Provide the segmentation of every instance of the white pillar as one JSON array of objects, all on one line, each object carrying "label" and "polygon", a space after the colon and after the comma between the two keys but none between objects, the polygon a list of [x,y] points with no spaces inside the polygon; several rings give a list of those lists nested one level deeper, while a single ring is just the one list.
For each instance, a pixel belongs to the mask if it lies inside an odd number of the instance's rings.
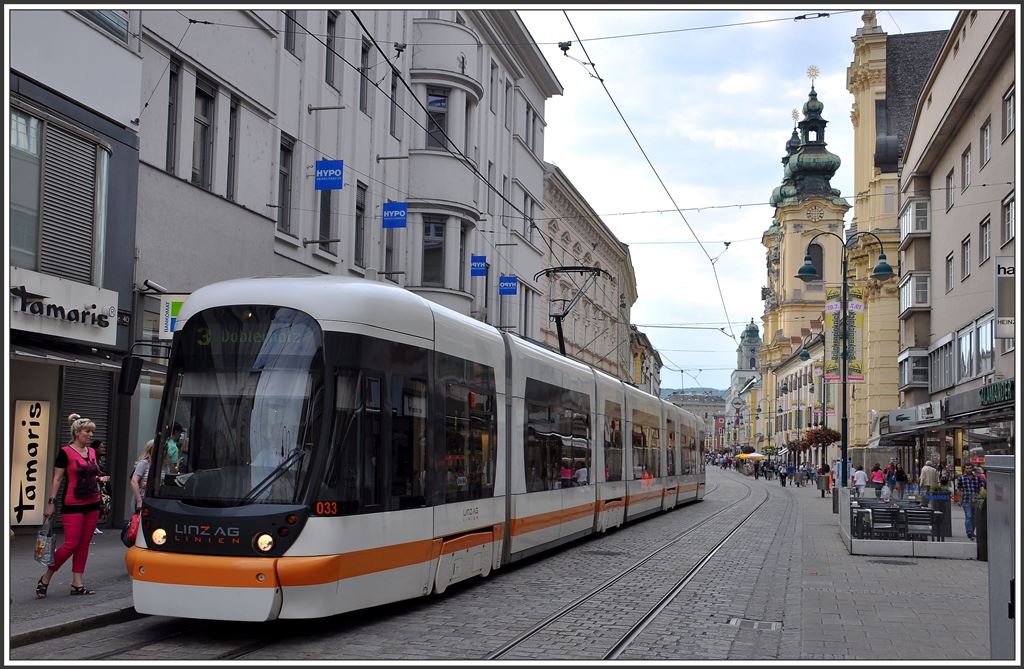
[{"label": "white pillar", "polygon": [[459,258],[460,246],[461,220],[455,216],[450,216],[446,219],[444,238],[444,268],[443,273],[444,279],[443,284],[445,288],[458,290],[459,284],[459,272],[461,263]]}]

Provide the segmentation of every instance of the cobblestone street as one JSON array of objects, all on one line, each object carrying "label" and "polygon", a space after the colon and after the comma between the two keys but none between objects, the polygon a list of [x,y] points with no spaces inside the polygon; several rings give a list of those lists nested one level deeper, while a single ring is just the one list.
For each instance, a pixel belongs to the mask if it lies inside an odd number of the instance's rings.
[{"label": "cobblestone street", "polygon": [[[831,500],[810,487],[796,488],[710,468],[706,500],[499,570],[483,581],[475,580],[453,587],[445,595],[314,621],[281,621],[260,625],[193,622],[153,617],[71,635],[12,650],[12,659],[83,658],[114,651],[110,659],[212,658],[231,644],[273,637],[276,643],[245,653],[245,660],[479,660],[716,512],[738,503],[656,556],[650,563],[519,645],[502,660],[596,660],[704,554],[756,507],[752,515],[622,654],[623,660],[977,660],[989,658],[986,562],[916,558],[875,558],[849,555],[839,537]],[[124,650],[126,634],[139,641],[138,647]],[[183,628],[194,630],[166,639]]]}]

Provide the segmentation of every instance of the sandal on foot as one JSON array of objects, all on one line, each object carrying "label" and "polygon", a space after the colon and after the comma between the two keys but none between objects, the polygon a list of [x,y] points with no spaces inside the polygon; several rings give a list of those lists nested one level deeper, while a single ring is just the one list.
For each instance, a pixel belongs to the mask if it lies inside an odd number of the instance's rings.
[{"label": "sandal on foot", "polygon": [[48,584],[43,582],[41,577],[37,583],[36,590],[36,595],[37,599],[46,598],[47,594]]},{"label": "sandal on foot", "polygon": [[72,585],[71,588],[70,595],[91,595],[96,594],[96,592],[85,587],[84,585],[80,586],[76,586]]}]

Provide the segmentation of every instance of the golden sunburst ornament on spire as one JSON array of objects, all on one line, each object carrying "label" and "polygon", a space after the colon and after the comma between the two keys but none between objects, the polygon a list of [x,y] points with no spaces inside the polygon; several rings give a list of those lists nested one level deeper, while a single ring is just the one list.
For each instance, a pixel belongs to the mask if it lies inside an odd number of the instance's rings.
[{"label": "golden sunburst ornament on spire", "polygon": [[814,82],[820,75],[820,71],[818,67],[814,65],[810,65],[807,69],[807,76],[811,81],[813,89]]}]

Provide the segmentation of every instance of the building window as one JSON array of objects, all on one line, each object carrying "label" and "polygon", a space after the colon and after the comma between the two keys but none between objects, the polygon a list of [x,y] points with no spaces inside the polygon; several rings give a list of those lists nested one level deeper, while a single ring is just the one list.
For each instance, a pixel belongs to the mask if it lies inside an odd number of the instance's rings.
[{"label": "building window", "polygon": [[945,274],[946,292],[948,293],[952,291],[954,284],[954,257],[952,252],[945,258]]},{"label": "building window", "polygon": [[399,91],[398,84],[399,74],[396,68],[392,68],[390,90],[390,106],[389,125],[390,133],[393,137],[398,138],[398,129]]},{"label": "building window", "polygon": [[168,111],[167,124],[166,171],[174,175],[176,165],[177,143],[177,131],[180,63],[173,58],[169,65]]},{"label": "building window", "polygon": [[977,362],[978,366],[977,370],[978,374],[986,374],[990,372],[994,369],[994,321],[991,317],[977,324]]},{"label": "building window", "polygon": [[460,226],[459,249],[459,282],[458,286],[459,290],[464,291],[466,279],[466,262],[468,243],[469,228],[464,224]]},{"label": "building window", "polygon": [[395,274],[396,244],[395,228],[384,229],[385,253],[384,267],[385,273],[385,277],[393,282],[397,283],[397,279]]},{"label": "building window", "polygon": [[947,211],[954,205],[954,170],[950,170],[945,179],[945,205]]},{"label": "building window", "polygon": [[521,333],[523,337],[531,338],[532,332],[533,313],[534,297],[533,290],[526,286],[520,283],[520,288],[522,292],[522,300],[523,308],[521,320]]},{"label": "building window", "polygon": [[235,201],[237,197],[237,174],[239,123],[240,100],[233,95],[230,100],[228,138],[228,155],[226,196],[230,201]]},{"label": "building window", "polygon": [[971,266],[971,239],[969,235],[961,241],[961,282],[970,276]]},{"label": "building window", "polygon": [[957,381],[962,382],[974,376],[975,367],[974,354],[974,328],[971,326],[958,332],[957,337]]},{"label": "building window", "polygon": [[10,115],[10,206],[9,214],[10,228],[10,265],[36,271],[38,262],[40,215],[42,121],[12,108]]},{"label": "building window", "polygon": [[524,133],[523,138],[525,143],[528,147],[532,146],[532,137],[533,123],[532,121],[533,111],[529,104],[525,104]]},{"label": "building window", "polygon": [[1002,227],[1002,236],[1001,245],[1004,245],[1015,237],[1015,207],[1013,194],[1003,201],[1001,209]]},{"label": "building window", "polygon": [[915,275],[906,275],[901,282],[899,291],[900,311],[901,314],[912,308],[925,307],[930,306],[930,275],[913,274]]},{"label": "building window", "polygon": [[495,179],[494,164],[492,161],[488,161],[487,179],[488,183],[486,187],[487,191],[487,213],[493,216],[494,212],[494,177]]},{"label": "building window", "polygon": [[962,191],[967,189],[971,184],[971,150],[969,146],[968,149],[962,154],[961,161],[961,165],[962,169],[961,174],[961,187]]},{"label": "building window", "polygon": [[910,385],[926,385],[929,381],[929,358],[925,355],[912,355],[899,361],[899,384],[901,388]]},{"label": "building window", "polygon": [[914,233],[926,233],[930,231],[929,210],[930,200],[912,200],[904,206],[899,218],[899,222],[901,235],[901,240]]},{"label": "building window", "polygon": [[980,246],[979,253],[979,266],[991,258],[991,227],[990,218],[986,217],[981,223],[979,227],[979,242]]},{"label": "building window", "polygon": [[[320,204],[319,219],[318,238],[322,240],[331,239],[335,237],[334,226],[333,222],[334,216],[333,208],[334,202],[334,190],[320,190]],[[335,252],[335,247],[334,243],[321,241],[319,245],[320,250],[334,254]]]},{"label": "building window", "polygon": [[508,227],[509,186],[508,177],[503,175],[502,180],[502,214],[501,221],[503,226]]},{"label": "building window", "polygon": [[444,274],[444,248],[445,218],[441,216],[423,214],[423,243],[422,286],[443,286]]},{"label": "building window", "polygon": [[369,98],[370,54],[371,45],[368,41],[364,39],[361,44],[360,57],[360,65],[359,69],[360,75],[359,98],[359,110],[369,115]]},{"label": "building window", "polygon": [[127,10],[82,10],[77,13],[94,24],[123,42],[127,43],[129,33],[128,28],[128,14]]},{"label": "building window", "polygon": [[883,213],[891,214],[896,212],[896,186],[884,186],[883,203]]},{"label": "building window", "polygon": [[1004,138],[1013,132],[1015,128],[1015,92],[1012,87],[1003,97],[1003,122]]},{"label": "building window", "polygon": [[471,159],[475,162],[475,158],[472,157],[471,150],[472,149],[471,140],[473,128],[474,116],[473,112],[474,107],[467,97],[464,115],[464,150],[466,157]]},{"label": "building window", "polygon": [[813,243],[808,246],[807,252],[811,257],[813,264],[824,277],[823,247],[817,243]]},{"label": "building window", "polygon": [[365,267],[366,226],[365,216],[366,208],[367,186],[357,181],[356,195],[354,229],[354,246],[353,261],[356,266],[361,267]]},{"label": "building window", "polygon": [[291,228],[292,214],[291,210],[292,202],[292,186],[293,152],[295,140],[282,133],[279,161],[279,172],[278,185],[279,189],[278,206],[278,230],[286,234],[293,235]]},{"label": "building window", "polygon": [[447,131],[447,112],[450,89],[443,88],[427,87],[427,107],[428,111],[426,144],[426,148],[434,148],[445,149],[447,145],[446,137]]},{"label": "building window", "polygon": [[212,182],[212,171],[216,88],[209,83],[197,78],[195,97],[194,131],[193,142],[193,158],[191,183],[205,189],[210,189]]},{"label": "building window", "polygon": [[297,57],[296,49],[297,39],[297,10],[285,10],[285,38],[284,45],[286,50]]},{"label": "building window", "polygon": [[951,340],[939,346],[929,354],[929,391],[933,393],[940,391],[953,385],[955,376],[955,342]]},{"label": "building window", "polygon": [[512,113],[513,112],[512,107],[513,98],[512,93],[512,84],[507,78],[505,81],[505,125],[506,129],[510,129],[511,125]]},{"label": "building window", "polygon": [[496,103],[498,91],[498,65],[492,60],[490,64],[490,80],[489,93],[490,97],[489,106],[491,112],[496,112]]},{"label": "building window", "polygon": [[335,76],[336,52],[337,28],[337,21],[339,17],[339,11],[332,10],[327,12],[327,29],[326,42],[325,65],[325,82],[335,88],[336,87]]},{"label": "building window", "polygon": [[984,167],[988,163],[991,158],[991,118],[985,120],[985,122],[981,128],[980,135],[981,157],[981,163],[980,167]]}]

